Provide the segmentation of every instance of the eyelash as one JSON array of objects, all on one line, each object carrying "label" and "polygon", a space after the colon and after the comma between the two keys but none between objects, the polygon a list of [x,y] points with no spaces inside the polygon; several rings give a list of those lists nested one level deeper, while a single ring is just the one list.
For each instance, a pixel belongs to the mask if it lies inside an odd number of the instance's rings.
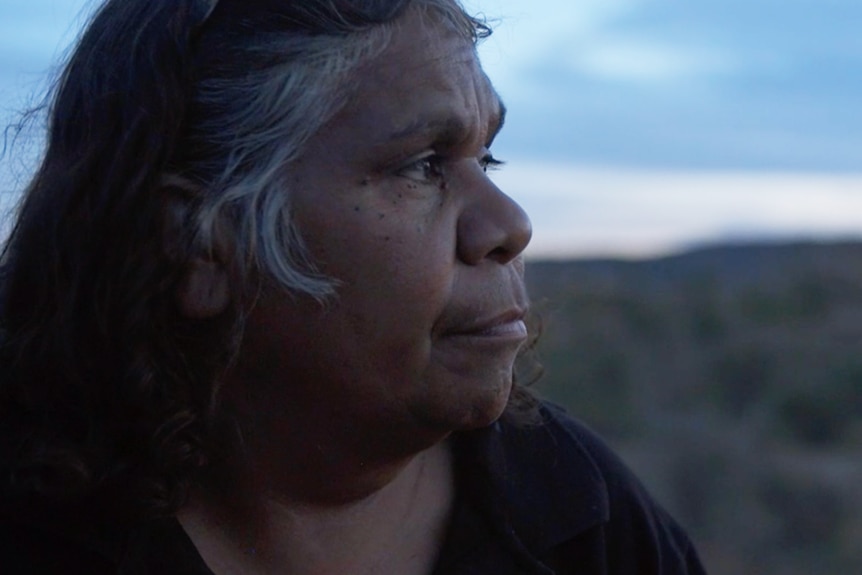
[{"label": "eyelash", "polygon": [[[429,182],[439,180],[443,174],[442,166],[444,159],[441,155],[434,153],[422,157],[412,162],[400,170],[398,174],[421,182]],[[409,174],[413,170],[417,170],[422,173],[419,177]]]},{"label": "eyelash", "polygon": [[499,169],[504,165],[505,165],[505,161],[499,160],[497,159],[489,152],[482,157],[479,162],[481,166],[485,172],[492,171]]},{"label": "eyelash", "polygon": [[[434,153],[423,157],[402,168],[399,172],[400,175],[421,181],[428,182],[439,180],[443,175],[443,170],[442,166],[445,160],[442,155]],[[478,160],[484,172],[492,171],[498,169],[506,163],[497,159],[490,153],[488,153]],[[420,177],[416,178],[409,175],[410,169],[419,168],[423,174]]]}]

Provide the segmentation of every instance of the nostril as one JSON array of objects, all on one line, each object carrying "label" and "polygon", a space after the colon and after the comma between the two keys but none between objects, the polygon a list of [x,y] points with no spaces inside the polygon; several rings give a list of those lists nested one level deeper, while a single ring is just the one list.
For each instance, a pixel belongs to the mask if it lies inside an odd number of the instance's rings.
[{"label": "nostril", "polygon": [[460,216],[458,226],[458,255],[461,260],[471,265],[476,265],[487,258],[501,264],[506,264],[520,255],[526,247],[532,237],[532,228],[529,218],[520,206],[495,186],[491,184],[467,206]]},{"label": "nostril", "polygon": [[530,241],[532,236],[532,229],[530,221],[519,205],[511,201],[517,212],[517,216],[513,218],[511,226],[508,232],[505,236],[505,241],[488,253],[488,257],[500,263],[507,263],[516,258],[523,252]]},{"label": "nostril", "polygon": [[498,260],[505,259],[509,259],[510,255],[509,250],[501,246],[496,248],[489,253],[488,256],[491,259]]}]

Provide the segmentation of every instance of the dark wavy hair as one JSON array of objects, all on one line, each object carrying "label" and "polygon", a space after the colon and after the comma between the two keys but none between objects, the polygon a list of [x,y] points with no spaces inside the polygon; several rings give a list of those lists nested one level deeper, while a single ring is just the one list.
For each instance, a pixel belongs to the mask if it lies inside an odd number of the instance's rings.
[{"label": "dark wavy hair", "polygon": [[[94,16],[57,81],[51,101],[46,153],[23,197],[15,224],[3,252],[0,285],[0,460],[6,494],[34,496],[59,503],[83,502],[133,516],[170,514],[178,509],[199,472],[224,456],[229,433],[215,410],[220,374],[236,356],[246,302],[238,297],[220,317],[206,320],[185,319],[176,310],[174,294],[193,255],[212,248],[213,226],[226,221],[230,226],[242,284],[258,273],[320,299],[333,296],[333,283],[317,273],[289,219],[284,169],[309,137],[345,103],[350,91],[350,70],[385,46],[387,26],[411,5],[427,9],[474,41],[490,32],[484,23],[467,15],[455,0],[222,0],[216,4],[204,0],[108,0]],[[183,197],[181,237],[165,242],[167,204],[170,197]],[[512,405],[532,404],[519,387]]]}]

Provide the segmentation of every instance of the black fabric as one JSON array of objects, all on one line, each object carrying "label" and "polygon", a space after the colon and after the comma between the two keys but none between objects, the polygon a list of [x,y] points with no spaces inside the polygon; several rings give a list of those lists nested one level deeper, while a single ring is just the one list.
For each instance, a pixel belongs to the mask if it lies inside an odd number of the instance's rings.
[{"label": "black fabric", "polygon": [[[629,575],[701,575],[705,572],[693,547],[681,528],[654,502],[631,472],[593,433],[553,405],[543,405],[544,424],[523,428],[500,422],[486,429],[457,435],[453,439],[458,491],[447,537],[433,575]],[[98,534],[56,528],[40,513],[39,518],[7,513],[0,518],[0,573],[11,575],[212,575],[178,522],[173,519],[158,520],[121,533],[104,529]]]},{"label": "black fabric", "polygon": [[460,436],[454,442],[460,496],[435,575],[500,574],[591,575],[702,575],[706,573],[690,540],[674,520],[655,502],[628,468],[595,434],[554,405],[544,404],[544,425],[524,428],[498,423],[492,427]]}]

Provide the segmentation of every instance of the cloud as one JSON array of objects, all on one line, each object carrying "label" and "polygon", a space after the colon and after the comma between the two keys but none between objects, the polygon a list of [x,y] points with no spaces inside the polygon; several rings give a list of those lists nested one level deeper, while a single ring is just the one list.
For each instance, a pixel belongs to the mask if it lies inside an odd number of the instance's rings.
[{"label": "cloud", "polygon": [[527,253],[532,257],[593,256],[617,255],[636,257],[665,253],[695,244],[749,238],[753,236],[780,238],[862,236],[862,175],[806,174],[787,172],[766,173],[653,170],[583,167],[549,163],[514,163],[493,176],[498,185],[524,207],[533,220],[534,239]]},{"label": "cloud", "polygon": [[726,55],[712,53],[702,48],[686,50],[652,41],[641,41],[623,38],[611,38],[586,46],[580,50],[572,50],[565,58],[568,70],[576,73],[607,80],[641,83],[689,81],[700,76],[710,76],[718,74],[730,73],[734,67]]},{"label": "cloud", "polygon": [[[466,0],[471,10],[499,20],[494,35],[479,48],[485,67],[511,111],[497,149],[506,157],[538,160],[686,169],[840,170],[862,172],[862,115],[858,111],[862,92],[862,36],[858,31],[862,8],[858,0],[798,0],[782,3],[766,0],[575,0]],[[30,0],[0,3],[0,95],[4,109],[26,100],[19,93],[40,87],[32,74],[49,68],[49,57],[74,35],[75,25],[96,4],[95,0]]]},{"label": "cloud", "polygon": [[466,0],[464,4],[470,12],[488,16],[495,30],[494,34],[479,47],[485,67],[496,82],[517,83],[519,76],[539,61],[544,61],[561,45],[571,46],[572,40],[588,38],[602,30],[611,22],[630,11],[637,4],[637,0],[580,0],[576,2],[569,0],[542,0],[526,3],[521,0]]},{"label": "cloud", "polygon": [[[536,0],[510,8],[515,17],[503,19],[496,34],[498,44],[480,48],[487,70],[509,106],[510,116],[499,147],[508,157],[668,168],[862,171],[862,114],[857,113],[862,89],[862,37],[856,24],[862,16],[862,5],[854,0],[830,0],[829,9],[816,0],[800,0],[779,5],[765,0],[706,0],[694,3],[663,0],[617,2]],[[497,13],[505,14],[512,2],[504,1]]]}]

